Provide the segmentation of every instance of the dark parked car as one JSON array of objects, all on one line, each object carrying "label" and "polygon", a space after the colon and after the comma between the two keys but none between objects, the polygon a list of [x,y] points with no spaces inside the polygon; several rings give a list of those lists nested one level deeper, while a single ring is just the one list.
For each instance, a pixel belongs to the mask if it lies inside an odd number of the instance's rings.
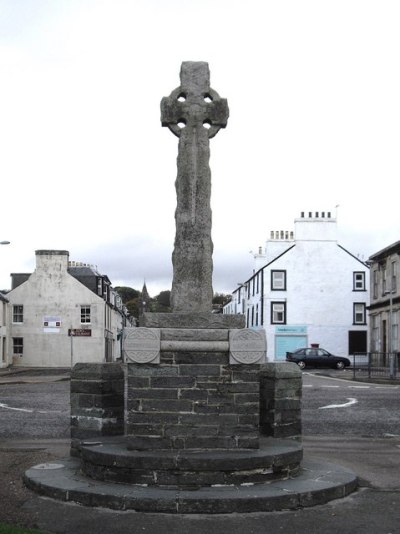
[{"label": "dark parked car", "polygon": [[350,360],[347,358],[333,355],[327,351],[321,348],[301,348],[291,352],[286,352],[286,360],[292,362],[297,363],[302,370],[306,367],[326,367],[340,369],[350,366]]}]

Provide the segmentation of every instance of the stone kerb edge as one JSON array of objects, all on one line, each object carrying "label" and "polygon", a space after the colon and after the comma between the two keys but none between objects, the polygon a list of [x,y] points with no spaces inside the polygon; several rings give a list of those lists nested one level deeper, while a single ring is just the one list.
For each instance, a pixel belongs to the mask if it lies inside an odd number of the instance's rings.
[{"label": "stone kerb edge", "polygon": [[239,364],[264,364],[266,361],[266,354],[267,348],[266,335],[264,330],[238,329],[231,329],[229,332],[229,355],[230,359],[229,363],[232,365]]}]

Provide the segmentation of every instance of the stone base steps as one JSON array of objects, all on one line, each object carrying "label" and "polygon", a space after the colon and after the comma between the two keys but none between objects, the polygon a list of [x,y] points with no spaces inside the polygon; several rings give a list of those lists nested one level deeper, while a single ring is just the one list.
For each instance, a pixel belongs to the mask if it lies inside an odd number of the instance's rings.
[{"label": "stone base steps", "polygon": [[260,449],[206,450],[131,450],[131,436],[117,438],[103,438],[100,442],[91,444],[83,442],[80,446],[81,470],[84,475],[97,480],[129,484],[145,484],[149,486],[184,488],[194,489],[208,486],[257,483],[262,483],[294,477],[299,471],[302,458],[302,446],[298,441],[260,438]]},{"label": "stone base steps", "polygon": [[118,510],[134,510],[140,512],[153,512],[179,514],[214,514],[260,512],[267,512],[283,510],[290,510],[322,504],[331,500],[345,497],[357,488],[357,478],[354,473],[342,467],[324,462],[307,461],[303,463],[299,474],[294,478],[267,483],[250,485],[212,486],[193,490],[183,489],[169,489],[152,486],[119,484],[94,480],[81,474],[79,458],[68,458],[55,463],[40,464],[27,470],[24,476],[25,484],[31,489],[42,495],[66,502],[73,502],[92,507],[103,507]]}]

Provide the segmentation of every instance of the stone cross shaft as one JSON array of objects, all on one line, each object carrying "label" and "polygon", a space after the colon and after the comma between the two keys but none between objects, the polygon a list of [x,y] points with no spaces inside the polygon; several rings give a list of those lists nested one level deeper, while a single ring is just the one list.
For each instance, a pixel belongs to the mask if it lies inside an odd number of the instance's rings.
[{"label": "stone cross shaft", "polygon": [[226,99],[220,98],[217,92],[210,88],[210,77],[208,64],[204,62],[182,62],[180,75],[181,85],[161,101],[161,116],[162,126],[167,126],[179,139],[177,165],[178,169],[176,182],[177,206],[175,214],[176,230],[174,249],[172,257],[173,269],[173,278],[171,296],[172,308],[174,312],[211,312],[213,295],[212,280],[213,265],[212,260],[213,243],[211,237],[212,216],[210,203],[211,191],[211,174],[209,164],[209,139],[215,136],[220,129],[226,126],[229,113]]}]

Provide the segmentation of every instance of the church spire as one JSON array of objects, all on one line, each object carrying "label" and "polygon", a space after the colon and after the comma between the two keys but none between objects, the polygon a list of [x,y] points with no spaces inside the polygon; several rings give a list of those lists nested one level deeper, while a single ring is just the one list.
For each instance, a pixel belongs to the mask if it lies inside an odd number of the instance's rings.
[{"label": "church spire", "polygon": [[140,295],[139,308],[139,314],[141,315],[145,312],[151,311],[150,310],[150,303],[151,299],[148,292],[145,280],[144,281],[144,282],[142,290]]}]

